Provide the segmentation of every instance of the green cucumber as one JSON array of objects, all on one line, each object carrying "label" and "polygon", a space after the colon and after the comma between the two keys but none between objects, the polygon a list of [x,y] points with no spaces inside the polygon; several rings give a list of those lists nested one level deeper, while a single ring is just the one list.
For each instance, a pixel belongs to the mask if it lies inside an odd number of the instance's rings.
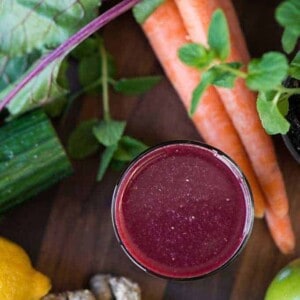
[{"label": "green cucumber", "polygon": [[52,185],[68,175],[72,174],[72,167],[50,121],[43,111],[36,110],[10,122],[0,127],[0,214],[18,204],[26,200]]}]

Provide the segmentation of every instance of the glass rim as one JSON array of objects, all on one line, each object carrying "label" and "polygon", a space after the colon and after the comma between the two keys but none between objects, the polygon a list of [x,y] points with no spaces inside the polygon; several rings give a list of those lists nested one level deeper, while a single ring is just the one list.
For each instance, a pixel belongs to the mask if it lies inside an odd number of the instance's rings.
[{"label": "glass rim", "polygon": [[[211,276],[228,267],[241,253],[245,247],[250,237],[253,228],[254,218],[254,210],[253,195],[248,181],[241,169],[232,158],[222,151],[208,144],[192,140],[170,140],[172,141],[163,142],[151,147],[144,151],[131,161],[122,173],[115,186],[113,193],[111,207],[111,214],[114,233],[121,248],[132,262],[142,270],[147,273],[158,278],[176,281],[191,281],[200,279]],[[148,269],[135,258],[125,246],[119,233],[116,223],[116,209],[117,197],[119,189],[123,180],[134,165],[141,159],[148,154],[156,150],[167,146],[176,145],[181,145],[179,144],[191,145],[200,147],[217,154],[220,161],[227,166],[233,174],[241,180],[240,186],[241,186],[245,201],[246,207],[246,217],[243,234],[243,239],[240,245],[228,260],[223,264],[211,271],[198,276],[188,277],[170,277]]]}]

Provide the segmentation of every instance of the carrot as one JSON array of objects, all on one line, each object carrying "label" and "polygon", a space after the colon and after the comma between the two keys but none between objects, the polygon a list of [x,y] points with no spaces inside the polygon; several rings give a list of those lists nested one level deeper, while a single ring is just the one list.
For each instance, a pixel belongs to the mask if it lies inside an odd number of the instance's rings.
[{"label": "carrot", "polygon": [[[267,135],[262,126],[256,108],[256,95],[246,88],[244,80],[238,78],[233,89],[220,88],[216,88],[229,115],[245,147],[267,200],[274,214],[281,218],[288,213],[288,200],[281,172],[278,166],[275,151],[270,137]],[[211,18],[214,11],[218,8],[222,8],[227,18],[231,35],[231,51],[229,61],[239,61],[245,63],[250,59],[243,36],[232,4],[230,0],[174,0],[179,10],[192,41],[203,44],[207,44],[207,34]]]},{"label": "carrot", "polygon": [[273,239],[278,247],[282,253],[287,254],[293,253],[293,252],[295,248],[295,236],[293,232],[291,223],[290,219],[288,215],[281,217],[276,216],[271,210],[267,209],[266,212],[266,220]]},{"label": "carrot", "polygon": [[[177,53],[179,48],[183,45],[187,43],[187,33],[175,3],[171,0],[166,0],[163,4],[156,9],[146,20],[143,24],[142,27],[173,86],[177,91],[186,109],[189,109],[192,92],[199,82],[200,78],[199,72],[192,68],[185,66],[179,59]],[[255,213],[257,217],[263,217],[265,205],[263,195],[245,150],[235,129],[217,93],[214,88],[210,88],[204,95],[201,105],[197,109],[195,114],[192,119],[195,126],[206,142],[223,151],[235,160],[246,176],[250,184],[254,196],[255,204]]]}]

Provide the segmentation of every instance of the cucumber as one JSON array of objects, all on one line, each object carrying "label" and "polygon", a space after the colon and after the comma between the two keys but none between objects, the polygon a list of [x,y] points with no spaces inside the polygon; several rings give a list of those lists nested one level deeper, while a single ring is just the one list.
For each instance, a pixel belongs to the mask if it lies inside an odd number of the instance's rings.
[{"label": "cucumber", "polygon": [[10,122],[0,127],[0,214],[20,203],[28,199],[72,173],[72,166],[61,144],[51,123],[45,113],[41,110],[36,110]]}]

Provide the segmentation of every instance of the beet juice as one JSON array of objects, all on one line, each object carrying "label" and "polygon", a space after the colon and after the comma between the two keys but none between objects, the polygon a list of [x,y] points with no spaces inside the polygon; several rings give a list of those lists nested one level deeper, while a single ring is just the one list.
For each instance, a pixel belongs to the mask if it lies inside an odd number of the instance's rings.
[{"label": "beet juice", "polygon": [[194,142],[179,141],[157,146],[144,153],[132,163],[124,173],[114,192],[112,212],[115,231],[122,247],[134,263],[146,271],[159,276],[174,279],[190,279],[203,277],[227,265],[239,252],[249,236],[253,221],[253,210],[251,194],[247,182],[237,166],[224,153],[205,145]]}]

